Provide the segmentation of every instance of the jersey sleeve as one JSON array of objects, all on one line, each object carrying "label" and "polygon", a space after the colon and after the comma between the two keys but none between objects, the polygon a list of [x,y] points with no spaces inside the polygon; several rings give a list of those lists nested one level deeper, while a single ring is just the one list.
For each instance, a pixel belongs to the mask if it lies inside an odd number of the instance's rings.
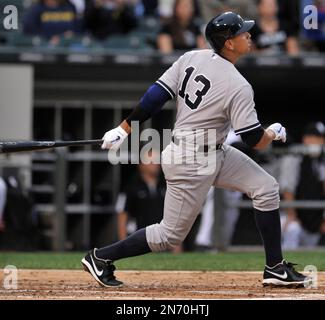
[{"label": "jersey sleeve", "polygon": [[173,65],[155,82],[159,85],[165,89],[171,97],[173,99],[176,97],[178,88],[179,81],[180,65],[180,61],[182,57],[173,63]]},{"label": "jersey sleeve", "polygon": [[258,119],[257,112],[256,112],[252,88],[248,85],[246,85],[236,91],[231,99],[229,106],[229,113],[230,121],[236,135],[242,134],[261,127],[261,125]]}]

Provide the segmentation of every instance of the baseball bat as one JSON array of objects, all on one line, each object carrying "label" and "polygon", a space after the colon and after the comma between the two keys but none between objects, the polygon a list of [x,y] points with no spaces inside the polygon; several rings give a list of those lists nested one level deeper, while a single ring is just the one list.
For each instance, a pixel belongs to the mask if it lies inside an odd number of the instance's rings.
[{"label": "baseball bat", "polygon": [[103,140],[79,140],[75,141],[6,141],[0,142],[0,154],[9,153],[28,151],[40,150],[49,149],[60,147],[80,146],[91,145],[98,145],[102,144]]}]

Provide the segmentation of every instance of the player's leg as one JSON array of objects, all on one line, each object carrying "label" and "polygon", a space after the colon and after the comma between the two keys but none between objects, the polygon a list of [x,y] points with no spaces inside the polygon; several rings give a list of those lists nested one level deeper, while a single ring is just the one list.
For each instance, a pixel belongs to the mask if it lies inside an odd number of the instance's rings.
[{"label": "player's leg", "polygon": [[[127,238],[109,246],[100,249],[96,251],[97,258],[114,261],[124,258],[144,254],[153,251],[162,251],[170,249],[183,241],[190,230],[201,208],[209,189],[213,182],[218,171],[218,169],[215,164],[216,157],[214,157],[214,164],[209,163],[213,170],[210,171],[210,175],[201,174],[208,161],[205,157],[200,163],[193,162],[188,165],[185,162],[182,164],[175,163],[174,158],[171,162],[162,163],[162,168],[164,172],[167,183],[167,188],[164,207],[164,217],[160,224],[156,224],[137,231]],[[183,158],[183,149],[170,144],[163,153],[171,159],[170,155],[174,153]]]},{"label": "player's leg", "polygon": [[144,228],[137,231],[125,239],[111,245],[98,249],[95,248],[88,253],[82,260],[85,271],[88,271],[96,280],[101,285],[107,287],[114,287],[122,285],[123,283],[115,278],[114,274],[115,268],[113,262],[120,259],[145,254],[151,252],[146,239],[146,229]]},{"label": "player's leg", "polygon": [[165,198],[164,217],[161,223],[157,224],[138,230],[127,238],[111,245],[98,249],[94,249],[83,258],[82,262],[86,270],[90,272],[99,283],[104,286],[117,286],[123,284],[115,279],[113,262],[120,259],[144,254],[154,251],[164,251],[178,245],[183,241],[190,230],[201,207],[208,191],[214,180],[217,173],[217,168],[208,176],[199,174],[201,167],[204,167],[204,163],[196,165],[192,163],[188,166],[183,164],[167,164],[162,166],[167,180],[167,190]]},{"label": "player's leg", "polygon": [[256,223],[263,241],[266,257],[266,273],[264,273],[264,282],[270,271],[273,277],[281,269],[285,269],[285,273],[291,279],[281,279],[281,274],[277,280],[269,280],[274,284],[288,285],[293,284],[303,284],[305,277],[299,274],[292,268],[291,264],[287,264],[283,259],[281,245],[281,228],[279,210],[279,189],[278,184],[275,179],[264,170],[255,162],[247,156],[238,150],[229,146],[225,146],[225,161],[215,181],[214,186],[232,190],[237,190],[247,194],[253,201],[254,212]]},{"label": "player's leg", "polygon": [[198,232],[196,236],[195,243],[198,248],[212,248],[213,244],[212,238],[214,221],[214,189],[215,188],[211,187],[206,198],[204,205],[201,211],[201,219],[199,228]]},{"label": "player's leg", "polygon": [[191,229],[194,222],[201,209],[206,195],[210,187],[209,185],[206,185],[206,181],[201,180],[200,186],[192,181],[190,181],[178,186],[167,181],[167,190],[165,200],[164,216],[162,221],[158,224],[152,225],[147,227],[147,238],[149,246],[153,252],[158,252],[172,249],[182,243]]},{"label": "player's leg", "polygon": [[266,253],[266,265],[275,265],[283,260],[281,249],[281,231],[280,220],[278,211],[279,207],[279,189],[276,180],[262,169],[257,163],[237,149],[229,146],[225,146],[225,161],[215,181],[214,186],[232,190],[237,190],[247,194],[253,200],[253,204],[256,222],[264,242]]},{"label": "player's leg", "polygon": [[148,243],[152,251],[156,252],[168,250],[182,243],[189,232],[196,218],[202,207],[207,194],[219,170],[221,161],[222,153],[218,152],[213,154],[216,162],[211,165],[212,169],[210,174],[206,174],[207,170],[201,170],[206,167],[203,162],[187,165],[163,164],[163,169],[167,183],[167,190],[165,198],[164,213],[164,217],[160,224],[157,224],[147,227],[147,237]]},{"label": "player's leg", "polygon": [[[168,250],[182,243],[189,232],[201,208],[210,187],[216,176],[209,177],[203,176],[193,177],[193,174],[178,166],[175,166],[174,174],[177,178],[176,170],[184,171],[187,174],[181,180],[175,179],[167,180],[167,189],[165,198],[164,217],[161,223],[152,225],[137,231],[125,239],[105,247],[98,249],[93,249],[82,261],[85,267],[101,285],[108,286],[117,286],[122,283],[117,281],[113,274],[115,268],[112,263],[117,260],[121,259],[145,254],[152,251],[156,252]],[[104,270],[104,275],[100,273]]]}]

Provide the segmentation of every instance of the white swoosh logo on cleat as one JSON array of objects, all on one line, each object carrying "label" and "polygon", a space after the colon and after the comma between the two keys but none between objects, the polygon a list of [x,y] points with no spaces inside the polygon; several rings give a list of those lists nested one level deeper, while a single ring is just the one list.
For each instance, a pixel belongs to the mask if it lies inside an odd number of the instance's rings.
[{"label": "white swoosh logo on cleat", "polygon": [[92,263],[94,267],[95,273],[98,275],[96,276],[101,276],[103,274],[103,270],[99,271],[96,266],[93,260],[92,255],[91,257]]},{"label": "white swoosh logo on cleat", "polygon": [[278,277],[282,279],[287,279],[287,277],[288,277],[286,272],[283,272],[285,273],[281,275],[281,274],[274,273],[270,271],[266,270],[265,271],[267,272]]}]

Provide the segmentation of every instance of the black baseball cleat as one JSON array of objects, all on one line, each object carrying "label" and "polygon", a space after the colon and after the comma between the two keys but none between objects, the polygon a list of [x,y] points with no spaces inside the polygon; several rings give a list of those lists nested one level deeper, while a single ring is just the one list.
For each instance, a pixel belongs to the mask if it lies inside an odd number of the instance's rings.
[{"label": "black baseball cleat", "polygon": [[298,272],[294,268],[294,264],[289,262],[289,263],[284,260],[278,264],[273,267],[265,266],[263,278],[263,286],[275,286],[296,287],[294,288],[303,287],[310,283],[310,278]]},{"label": "black baseball cleat", "polygon": [[113,265],[111,260],[106,260],[97,258],[95,253],[97,249],[95,248],[86,255],[81,261],[83,265],[85,271],[89,272],[101,286],[108,287],[117,287],[123,285],[123,282],[116,280],[115,275],[114,277],[115,266]]}]

